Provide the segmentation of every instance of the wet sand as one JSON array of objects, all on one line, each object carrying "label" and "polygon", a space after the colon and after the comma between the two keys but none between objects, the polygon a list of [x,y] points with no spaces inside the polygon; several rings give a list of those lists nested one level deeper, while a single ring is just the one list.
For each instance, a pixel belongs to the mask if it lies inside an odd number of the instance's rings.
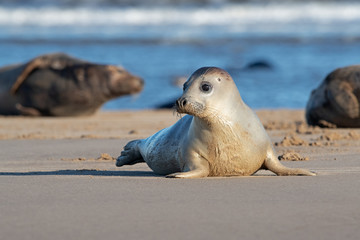
[{"label": "wet sand", "polygon": [[255,176],[247,177],[212,178],[187,180],[169,179],[153,174],[145,164],[116,168],[114,159],[128,140],[145,137],[177,121],[180,117],[170,111],[108,112],[101,112],[92,117],[76,118],[44,118],[0,117],[0,239],[97,239],[101,238],[136,239],[290,239],[358,239],[360,218],[360,129],[324,129],[308,127],[305,123],[303,110],[258,110],[258,115],[268,132],[279,155],[283,156],[283,162],[286,166],[307,168],[318,173],[317,177],[278,177],[268,171],[259,171]]}]

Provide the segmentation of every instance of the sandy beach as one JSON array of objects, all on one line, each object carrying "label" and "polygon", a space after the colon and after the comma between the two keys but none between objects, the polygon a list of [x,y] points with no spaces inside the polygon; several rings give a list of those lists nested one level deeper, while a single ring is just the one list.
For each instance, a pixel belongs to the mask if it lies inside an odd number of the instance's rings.
[{"label": "sandy beach", "polygon": [[[321,86],[324,94],[315,94],[316,102],[325,108],[331,107],[356,118],[360,91],[354,87],[359,83],[359,71],[338,79],[354,81],[332,84],[327,76],[336,69],[359,64],[360,34],[360,2],[333,0],[165,0],[93,0],[89,1],[69,0],[2,0],[0,6],[0,67],[3,71],[0,76],[0,107],[7,109],[11,106],[33,113],[31,106],[48,116],[57,105],[71,100],[80,106],[70,109],[64,106],[54,113],[74,114],[104,101],[100,111],[90,117],[40,117],[0,116],[0,240],[96,240],[100,239],[149,240],[203,240],[356,240],[360,239],[360,129],[310,127],[306,123],[304,114],[313,90]],[[277,176],[269,171],[262,170],[249,177],[213,177],[198,179],[171,179],[157,175],[144,163],[119,168],[115,166],[115,160],[129,141],[147,137],[179,120],[182,116],[171,110],[154,110],[179,98],[184,90],[180,79],[187,79],[195,70],[205,66],[215,66],[225,70],[231,75],[245,103],[255,110],[270,137],[280,161],[288,167],[310,169],[317,176]],[[93,64],[67,64],[63,57],[54,62],[46,60],[31,61],[39,56],[53,53],[62,53],[99,65],[118,66],[144,80],[144,86],[140,93],[129,95],[129,87],[119,87],[113,76],[125,73],[118,68],[104,67],[108,71],[96,70]],[[218,100],[226,96],[235,96],[227,87],[216,100],[218,106],[223,106]],[[199,91],[213,89],[203,80]],[[19,63],[22,67],[11,70],[7,67]],[[221,155],[227,152],[223,149],[214,152]],[[114,97],[115,87],[121,91]],[[227,106],[234,106],[235,98]],[[329,88],[323,89],[325,80]]]},{"label": "sandy beach", "polygon": [[46,118],[0,117],[0,239],[108,239],[112,238],[125,239],[291,239],[358,239],[360,218],[360,129],[324,129],[306,126],[303,110],[256,110],[285,166],[307,168],[318,173],[316,177],[278,177],[268,171],[261,171],[250,177],[209,178],[189,180],[169,179],[156,175],[144,164],[116,168],[114,158],[119,155],[123,147],[129,140],[146,137],[176,122],[181,116],[170,110],[129,111],[125,112],[100,112],[90,117],[70,118]]}]

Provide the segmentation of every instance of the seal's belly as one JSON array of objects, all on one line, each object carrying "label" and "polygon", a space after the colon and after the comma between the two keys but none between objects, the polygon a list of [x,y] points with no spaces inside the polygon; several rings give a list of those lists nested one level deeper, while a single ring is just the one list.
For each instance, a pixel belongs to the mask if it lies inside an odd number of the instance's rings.
[{"label": "seal's belly", "polygon": [[258,148],[242,149],[237,146],[229,146],[225,147],[219,147],[215,149],[212,155],[212,158],[209,158],[210,173],[209,176],[248,176],[253,174],[260,169],[266,157],[266,152]]},{"label": "seal's belly", "polygon": [[156,148],[152,148],[148,153],[145,160],[147,164],[156,174],[165,175],[173,173],[182,171],[182,167],[177,157],[176,157],[178,154],[177,150],[178,148],[174,146],[157,146]]},{"label": "seal's belly", "polygon": [[177,172],[181,172],[184,167],[184,162],[180,156],[180,152],[182,151],[183,147],[183,141],[186,135],[185,133],[188,131],[189,126],[193,116],[185,116],[172,126],[164,129],[144,140],[140,147],[140,152],[148,166],[157,174],[165,175]]}]

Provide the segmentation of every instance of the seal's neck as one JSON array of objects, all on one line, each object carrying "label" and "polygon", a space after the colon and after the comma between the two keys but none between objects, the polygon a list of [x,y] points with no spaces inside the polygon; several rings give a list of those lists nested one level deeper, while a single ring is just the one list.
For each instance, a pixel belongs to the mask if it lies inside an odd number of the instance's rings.
[{"label": "seal's neck", "polygon": [[241,117],[244,113],[244,109],[248,108],[247,107],[242,101],[235,101],[230,103],[232,104],[221,107],[213,108],[209,108],[205,109],[206,115],[197,118],[207,123],[210,126],[216,127],[217,126],[222,127],[236,123]]},{"label": "seal's neck", "polygon": [[229,129],[234,129],[234,126],[237,122],[229,116],[225,116],[227,115],[214,112],[216,113],[212,114],[211,114],[205,117],[198,117],[194,116],[193,118],[193,122],[194,126],[198,129],[203,129],[204,131],[208,131],[215,134],[226,131]]}]

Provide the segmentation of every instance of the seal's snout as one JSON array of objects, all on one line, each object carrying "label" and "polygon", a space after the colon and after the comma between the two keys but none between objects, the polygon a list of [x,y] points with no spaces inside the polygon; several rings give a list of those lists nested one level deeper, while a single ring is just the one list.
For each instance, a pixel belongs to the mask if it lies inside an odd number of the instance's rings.
[{"label": "seal's snout", "polygon": [[198,114],[200,114],[204,111],[205,107],[203,104],[197,101],[190,97],[180,97],[180,98],[176,100],[175,104],[176,110],[179,113],[184,113],[189,114],[195,116],[201,116]]},{"label": "seal's snout", "polygon": [[176,107],[178,108],[182,108],[186,106],[187,102],[188,101],[184,98],[178,98],[180,99],[176,100]]},{"label": "seal's snout", "polygon": [[179,113],[185,113],[186,111],[185,112],[185,107],[188,103],[188,100],[186,98],[182,97],[180,97],[180,98],[176,100],[175,104],[176,110]]},{"label": "seal's snout", "polygon": [[133,89],[131,93],[135,93],[140,92],[143,88],[144,84],[144,80],[142,78],[135,76],[135,78],[134,76],[132,80],[133,84]]}]

